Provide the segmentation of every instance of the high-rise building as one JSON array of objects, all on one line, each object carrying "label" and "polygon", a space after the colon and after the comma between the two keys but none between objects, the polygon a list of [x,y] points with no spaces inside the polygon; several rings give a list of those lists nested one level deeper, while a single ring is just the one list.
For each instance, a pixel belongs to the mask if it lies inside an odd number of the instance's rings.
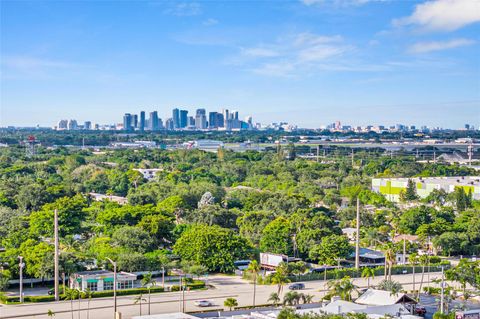
[{"label": "high-rise building", "polygon": [[133,125],[133,119],[131,114],[126,112],[123,118],[123,129],[126,131],[131,131],[133,128],[132,123]]},{"label": "high-rise building", "polygon": [[68,120],[60,120],[57,125],[57,130],[64,130],[68,129]]},{"label": "high-rise building", "polygon": [[138,128],[140,131],[144,131],[146,126],[145,119],[145,113],[146,112],[142,111],[140,112],[140,116]]},{"label": "high-rise building", "polygon": [[224,119],[224,120],[225,126],[227,122],[230,118],[230,113],[228,109],[223,109],[222,111]]},{"label": "high-rise building", "polygon": [[173,118],[168,118],[167,120],[166,118],[165,125],[165,129],[168,130],[173,130],[175,129],[174,125],[174,121]]},{"label": "high-rise building", "polygon": [[195,125],[196,129],[205,129],[207,128],[207,124],[206,111],[205,109],[198,109],[196,110]]},{"label": "high-rise building", "polygon": [[92,129],[92,125],[91,121],[85,121],[84,124],[83,128],[85,129],[83,130],[90,130]]},{"label": "high-rise building", "polygon": [[232,111],[231,115],[231,119],[235,120],[239,120],[239,112],[237,111]]},{"label": "high-rise building", "polygon": [[208,128],[212,129],[214,128],[218,128],[219,126],[217,122],[217,118],[218,112],[209,112]]},{"label": "high-rise building", "polygon": [[179,129],[180,127],[180,112],[178,108],[176,108],[172,110],[172,114],[173,128],[175,129]]},{"label": "high-rise building", "polygon": [[136,114],[133,115],[132,125],[133,129],[137,129],[138,127],[138,115]]},{"label": "high-rise building", "polygon": [[195,118],[192,116],[188,116],[187,123],[187,128],[192,129],[196,128],[195,127]]},{"label": "high-rise building", "polygon": [[217,113],[216,116],[216,123],[218,128],[220,128],[224,127],[224,115],[221,113]]},{"label": "high-rise building", "polygon": [[186,110],[180,110],[180,128],[184,128],[187,127],[188,122],[188,111]]},{"label": "high-rise building", "polygon": [[74,130],[78,129],[78,125],[76,120],[72,119],[70,119],[67,124],[68,131],[69,130]]},{"label": "high-rise building", "polygon": [[149,129],[152,131],[157,131],[159,128],[159,123],[158,112],[156,111],[152,111],[154,112],[150,112],[149,125]]}]

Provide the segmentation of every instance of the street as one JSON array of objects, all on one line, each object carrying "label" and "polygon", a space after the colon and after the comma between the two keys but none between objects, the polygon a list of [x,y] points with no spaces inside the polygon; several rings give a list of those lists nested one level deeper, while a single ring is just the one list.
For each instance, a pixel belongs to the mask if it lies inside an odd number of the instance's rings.
[{"label": "street", "polygon": [[[185,291],[185,307],[183,311],[181,302],[182,292],[168,292],[151,295],[151,314],[176,312],[181,311],[187,312],[192,311],[222,309],[224,300],[230,297],[237,299],[239,306],[253,305],[253,284],[234,276],[211,276],[207,282],[215,288],[205,290]],[[83,318],[106,319],[113,319],[113,297],[93,299],[89,302],[85,300],[66,301],[17,305],[0,305],[0,318],[4,319],[17,318],[28,318],[47,319],[48,310],[53,310],[56,319],[79,319]],[[144,300],[140,310],[140,304],[134,301],[137,296],[121,296],[117,297],[118,311],[122,313],[122,318],[128,319],[135,315],[148,313],[147,295],[143,295]],[[305,281],[305,289],[300,292],[316,296],[313,301],[318,301],[325,294],[324,290],[326,286],[324,281]],[[256,300],[257,305],[266,304],[270,294],[278,289],[276,285],[257,285]],[[401,283],[406,290],[412,290],[412,274],[407,275],[393,275],[392,279]],[[194,305],[194,300],[205,299],[213,301],[215,306],[207,308],[199,308]],[[362,278],[354,279],[355,286],[367,287],[367,280]],[[384,276],[371,279],[372,286],[379,283]],[[441,277],[441,273],[430,273],[430,280]],[[416,274],[415,279],[417,290],[421,279],[421,274]],[[427,274],[423,279],[427,282]],[[288,290],[287,284],[283,292]]]}]

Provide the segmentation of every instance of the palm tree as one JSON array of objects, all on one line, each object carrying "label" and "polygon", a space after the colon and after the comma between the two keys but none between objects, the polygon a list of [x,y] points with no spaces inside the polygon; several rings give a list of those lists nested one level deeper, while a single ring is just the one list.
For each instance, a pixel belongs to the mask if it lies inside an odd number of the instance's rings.
[{"label": "palm tree", "polygon": [[391,272],[396,259],[396,255],[393,247],[391,243],[390,243],[386,245],[384,249],[385,265],[384,279],[387,279],[387,269],[388,271],[388,279],[392,280],[391,279]]},{"label": "palm tree", "polygon": [[300,296],[301,299],[304,304],[310,303],[314,302],[313,301],[314,296],[310,294],[305,294],[301,293]]},{"label": "palm tree", "polygon": [[276,306],[278,305],[280,301],[280,297],[279,297],[278,293],[274,292],[272,293],[271,293],[268,300],[266,300],[271,302]]},{"label": "palm tree", "polygon": [[421,293],[424,278],[425,270],[425,266],[427,265],[429,260],[428,255],[424,254],[419,257],[419,262],[422,267],[422,273],[421,280],[419,288],[417,295],[417,300],[419,299],[420,291]]},{"label": "palm tree", "polygon": [[67,289],[65,292],[65,300],[70,300],[71,310],[71,317],[72,319],[74,318],[73,311],[73,301],[76,297],[77,290],[68,288]]},{"label": "palm tree", "polygon": [[260,271],[260,266],[257,261],[258,260],[252,260],[249,264],[247,270],[246,268],[247,273],[249,273],[253,275],[253,283],[254,287],[253,296],[253,307],[255,307],[256,291],[257,276],[259,271]]},{"label": "palm tree", "polygon": [[418,255],[415,253],[413,253],[409,255],[408,260],[412,265],[412,276],[413,290],[413,294],[415,294],[415,270],[418,259]]},{"label": "palm tree", "polygon": [[55,315],[55,313],[51,310],[49,309],[47,313],[47,316],[50,317],[54,317]]},{"label": "palm tree", "polygon": [[363,278],[367,278],[367,287],[370,288],[370,278],[374,278],[375,276],[375,271],[374,269],[369,267],[365,267],[362,271],[361,276]]},{"label": "palm tree", "polygon": [[276,284],[278,287],[277,293],[280,295],[283,289],[284,285],[290,282],[288,278],[288,266],[284,263],[280,263],[278,267],[276,268],[276,272],[272,275],[271,280],[272,284]]},{"label": "palm tree", "polygon": [[151,287],[155,285],[156,285],[156,280],[152,278],[152,273],[150,272],[146,274],[145,274],[141,282],[141,283],[143,287],[147,287],[148,291],[148,312],[149,316],[151,312],[150,310],[151,294]]},{"label": "palm tree", "polygon": [[236,299],[234,298],[227,298],[224,302],[224,306],[229,308],[230,311],[232,311],[232,308],[238,306],[238,303]]},{"label": "palm tree", "polygon": [[142,298],[144,296],[141,294],[137,296],[136,296],[134,300],[134,304],[139,304],[140,316],[142,315],[142,301],[146,301],[146,299]]},{"label": "palm tree", "polygon": [[399,293],[403,289],[402,285],[398,282],[391,280],[384,280],[377,285],[377,289],[382,290],[390,291],[392,296],[393,295]]},{"label": "palm tree", "polygon": [[89,319],[89,314],[90,302],[92,298],[93,294],[93,290],[92,292],[91,290],[87,288],[84,292],[84,297],[87,298],[88,298],[87,305],[87,319]]},{"label": "palm tree", "polygon": [[329,288],[331,294],[339,296],[342,300],[349,301],[353,300],[352,299],[352,292],[356,291],[356,287],[351,280],[350,276],[346,276],[340,280],[332,280],[327,283],[327,287]]},{"label": "palm tree", "polygon": [[286,293],[283,299],[283,304],[289,306],[293,306],[298,304],[301,298],[299,293],[298,293],[294,291],[290,291]]}]

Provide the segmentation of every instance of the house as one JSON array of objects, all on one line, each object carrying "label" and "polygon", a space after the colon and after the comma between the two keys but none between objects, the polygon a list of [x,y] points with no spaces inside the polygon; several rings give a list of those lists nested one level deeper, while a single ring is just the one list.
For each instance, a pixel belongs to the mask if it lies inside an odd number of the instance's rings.
[{"label": "house", "polygon": [[[361,267],[372,266],[380,266],[384,265],[385,261],[385,258],[384,253],[370,249],[366,248],[360,248],[360,256],[359,258]],[[356,261],[355,260],[355,252],[354,252],[348,257],[347,261],[352,262]]]},{"label": "house", "polygon": [[163,171],[163,169],[159,168],[154,168],[150,169],[132,169],[142,174],[145,179],[149,181],[153,180],[158,172]]},{"label": "house", "polygon": [[[94,271],[86,271],[75,273],[70,276],[70,288],[75,289],[79,289],[83,291],[87,289],[94,291],[100,291],[113,290],[114,274],[113,272],[105,270],[96,270]],[[131,273],[123,272],[118,272],[116,277],[118,290],[125,289],[129,289],[134,287],[134,283],[137,279],[137,275]]]},{"label": "house", "polygon": [[342,228],[342,232],[345,236],[346,235],[350,242],[354,242],[356,239],[356,228],[350,227],[346,227],[348,228]]},{"label": "house", "polygon": [[128,199],[126,197],[111,195],[102,194],[98,193],[90,192],[89,194],[91,198],[95,201],[100,201],[109,200],[113,202],[115,202],[121,205],[124,205],[128,203]]},{"label": "house", "polygon": [[393,294],[389,291],[373,289],[370,288],[358,298],[355,301],[356,304],[366,305],[373,306],[382,306],[398,304],[416,304],[416,301],[404,293],[399,293]]}]

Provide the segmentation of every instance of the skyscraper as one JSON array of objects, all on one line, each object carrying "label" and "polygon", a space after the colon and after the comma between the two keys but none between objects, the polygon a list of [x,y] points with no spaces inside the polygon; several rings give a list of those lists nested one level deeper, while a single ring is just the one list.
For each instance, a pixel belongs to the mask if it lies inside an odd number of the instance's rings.
[{"label": "skyscraper", "polygon": [[86,130],[90,130],[92,129],[92,125],[91,121],[85,121],[84,124],[83,129]]},{"label": "skyscraper", "polygon": [[133,119],[132,123],[133,129],[137,129],[138,127],[138,115],[136,114],[133,115]]},{"label": "skyscraper", "polygon": [[129,113],[125,113],[124,117],[123,118],[123,129],[126,131],[131,131],[133,127],[132,126],[132,115]]},{"label": "skyscraper", "polygon": [[180,127],[180,112],[178,108],[176,108],[172,110],[172,114],[173,128],[175,129],[179,129]]},{"label": "skyscraper", "polygon": [[145,129],[146,124],[145,121],[145,113],[146,112],[142,111],[140,113],[139,125],[138,127],[140,131],[144,131]]},{"label": "skyscraper", "polygon": [[198,109],[196,110],[195,125],[196,129],[205,129],[207,128],[207,124],[206,111],[205,109]]},{"label": "skyscraper", "polygon": [[158,116],[158,112],[156,111],[152,111],[154,112],[150,112],[149,125],[149,129],[152,131],[156,131],[159,129]]},{"label": "skyscraper", "polygon": [[184,128],[187,127],[188,115],[188,111],[186,110],[180,110],[180,128]]},{"label": "skyscraper", "polygon": [[168,118],[167,120],[166,118],[165,125],[165,129],[168,130],[173,130],[175,128],[174,125],[174,120],[172,118]]},{"label": "skyscraper", "polygon": [[224,115],[221,113],[217,113],[216,115],[217,119],[216,120],[217,128],[225,127],[224,126]]},{"label": "skyscraper", "polygon": [[213,129],[213,128],[217,128],[219,127],[217,122],[217,118],[218,112],[209,112],[208,128]]}]

